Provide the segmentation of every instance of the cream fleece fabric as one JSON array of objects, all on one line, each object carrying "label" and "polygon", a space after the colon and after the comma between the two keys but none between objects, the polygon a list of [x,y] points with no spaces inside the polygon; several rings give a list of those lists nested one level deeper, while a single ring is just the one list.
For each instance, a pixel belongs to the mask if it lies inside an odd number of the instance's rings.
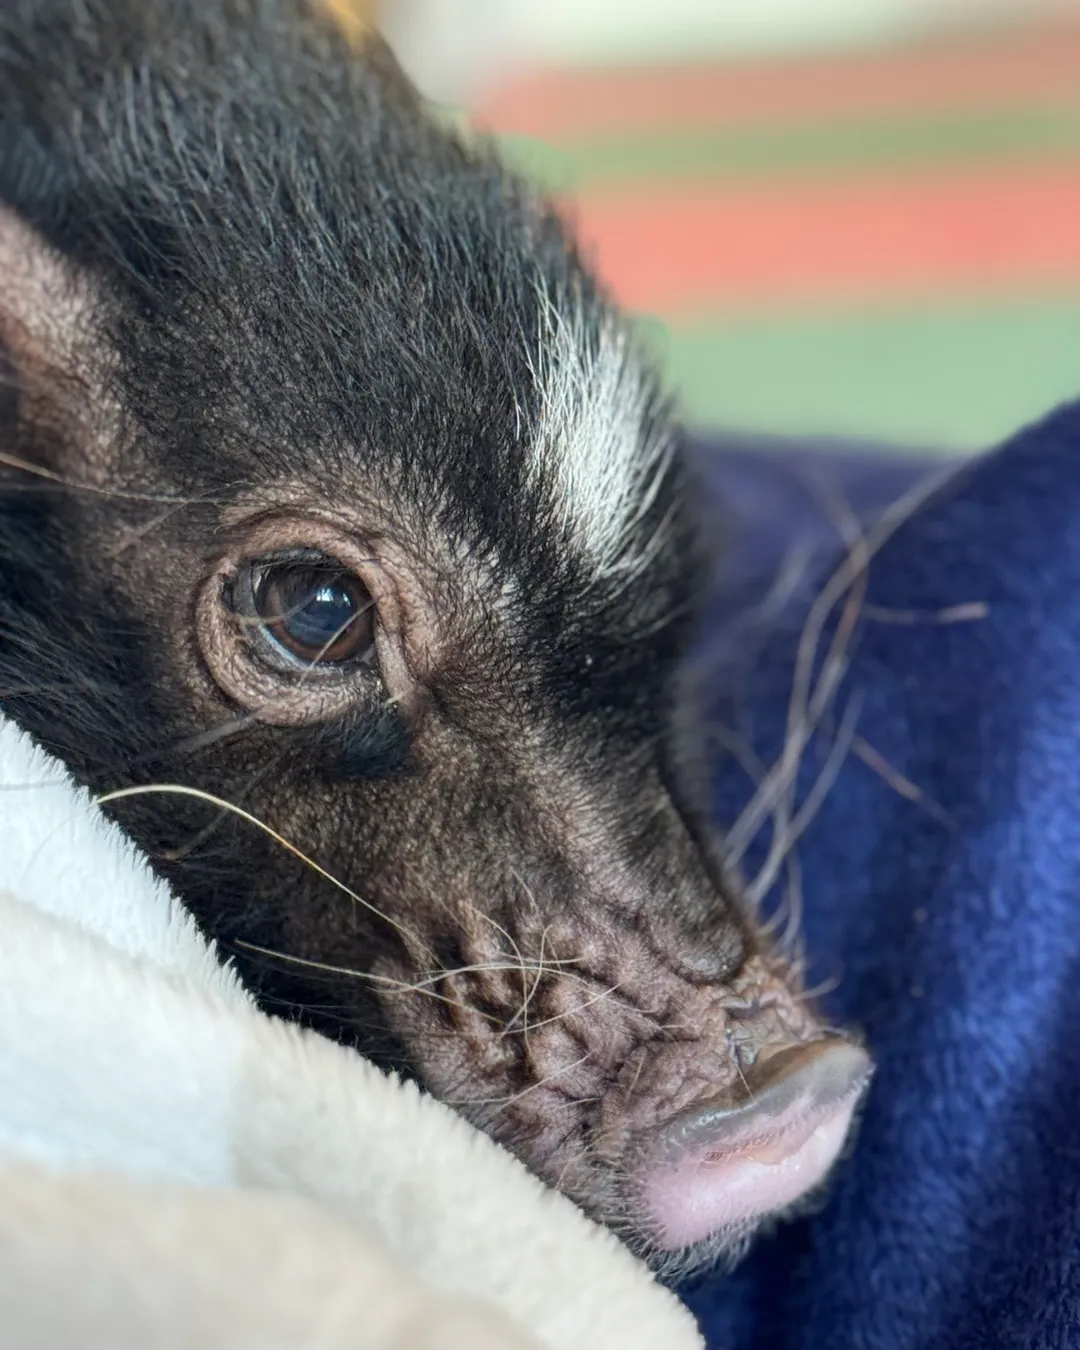
[{"label": "cream fleece fabric", "polygon": [[256,1350],[539,1350],[691,1350],[702,1342],[688,1314],[615,1239],[450,1110],[329,1041],[263,1015],[126,839],[52,761],[12,725],[0,719],[0,1318],[4,1350],[68,1350],[71,1345],[127,1350]]}]

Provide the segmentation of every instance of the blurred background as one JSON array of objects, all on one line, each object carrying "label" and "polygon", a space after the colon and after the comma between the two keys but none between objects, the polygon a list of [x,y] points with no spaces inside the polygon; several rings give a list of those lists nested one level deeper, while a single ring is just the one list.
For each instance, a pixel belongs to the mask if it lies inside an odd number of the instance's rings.
[{"label": "blurred background", "polygon": [[1080,390],[1080,0],[382,0],[377,16],[406,66],[429,95],[502,138],[511,157],[566,198],[602,274],[651,332],[692,421],[758,430],[856,434],[933,448],[980,448]]}]

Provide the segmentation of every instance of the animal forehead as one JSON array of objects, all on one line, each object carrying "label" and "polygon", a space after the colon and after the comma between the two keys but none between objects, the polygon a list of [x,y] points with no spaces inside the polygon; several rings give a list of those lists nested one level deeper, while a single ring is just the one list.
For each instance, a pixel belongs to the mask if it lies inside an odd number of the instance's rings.
[{"label": "animal forehead", "polygon": [[499,557],[505,568],[535,570],[542,556],[576,564],[589,583],[606,584],[642,571],[670,506],[673,439],[652,374],[639,360],[630,330],[602,302],[567,296],[561,279],[534,274],[527,285],[495,302],[448,288],[430,293],[419,317],[406,314],[378,288],[344,282],[330,313],[298,307],[287,315],[238,313],[235,327],[227,305],[179,326],[154,322],[127,335],[126,367],[135,405],[147,411],[167,444],[176,434],[178,402],[187,455],[170,457],[193,472],[194,488],[222,478],[305,479],[334,505],[351,502],[361,515],[370,504],[393,533],[430,536],[434,529],[459,556]]},{"label": "animal forehead", "polygon": [[576,565],[587,582],[606,585],[618,576],[642,570],[659,527],[655,519],[669,476],[673,444],[650,377],[639,366],[627,331],[609,311],[562,307],[543,294],[536,311],[536,331],[519,339],[518,365],[488,371],[488,387],[470,389],[466,371],[449,373],[455,391],[422,411],[415,432],[422,444],[400,448],[408,469],[424,462],[426,485],[410,473],[416,503],[426,505],[433,489],[441,495],[436,516],[458,553],[482,559],[493,553],[519,569],[537,570],[544,555]]},{"label": "animal forehead", "polygon": [[[0,73],[12,76],[0,98],[0,126],[10,127],[9,147],[0,151],[0,195],[23,196],[60,250],[84,259],[152,322],[128,325],[126,354],[132,404],[142,419],[206,429],[213,444],[230,401],[235,425],[257,431],[261,456],[289,455],[309,444],[336,443],[413,462],[428,481],[465,486],[476,501],[499,493],[533,512],[542,504],[599,577],[618,569],[634,546],[634,523],[649,505],[665,450],[652,387],[555,214],[487,151],[464,143],[426,113],[378,42],[366,43],[360,56],[314,17],[326,10],[309,0],[265,0],[255,7],[162,0],[90,0],[78,23],[58,0],[40,0],[20,11],[23,42],[0,47]],[[26,133],[25,89],[38,89],[53,174],[40,174],[42,146]],[[45,180],[68,185],[50,202]]]}]

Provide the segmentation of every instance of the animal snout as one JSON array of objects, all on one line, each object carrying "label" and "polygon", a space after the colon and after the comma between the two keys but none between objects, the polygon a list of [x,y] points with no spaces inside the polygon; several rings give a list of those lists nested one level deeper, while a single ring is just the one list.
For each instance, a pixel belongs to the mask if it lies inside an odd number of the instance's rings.
[{"label": "animal snout", "polygon": [[645,1142],[635,1174],[645,1219],[657,1246],[672,1251],[724,1233],[736,1239],[771,1213],[786,1209],[824,1180],[844,1145],[855,1108],[871,1076],[870,1058],[860,1047],[839,1037],[828,1037],[763,1056],[742,1072],[736,1084],[721,1093],[693,1104],[659,1126]]}]

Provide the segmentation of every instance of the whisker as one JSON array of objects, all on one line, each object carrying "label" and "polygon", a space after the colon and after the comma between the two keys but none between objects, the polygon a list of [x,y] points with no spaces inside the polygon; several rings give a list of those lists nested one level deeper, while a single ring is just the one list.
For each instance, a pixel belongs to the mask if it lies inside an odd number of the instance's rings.
[{"label": "whisker", "polygon": [[981,600],[953,605],[936,611],[925,611],[893,609],[872,604],[864,605],[864,617],[877,623],[910,626],[940,626],[979,621],[989,616],[989,605]]},{"label": "whisker", "polygon": [[[952,464],[909,489],[883,512],[872,529],[864,533],[851,513],[838,511],[834,500],[828,508],[843,538],[848,541],[848,553],[818,592],[807,616],[796,653],[784,747],[754,795],[727,833],[725,859],[728,866],[737,866],[769,815],[774,816],[774,844],[765,865],[776,879],[776,840],[792,845],[791,809],[802,757],[828,707],[848,666],[845,655],[866,590],[868,565],[893,534],[957,471]],[[839,601],[848,597],[817,681],[810,681],[824,627]],[[760,883],[753,888],[758,896],[764,895]]]},{"label": "whisker", "polygon": [[73,480],[44,467],[6,452],[0,452],[0,465],[26,473],[47,483],[70,490],[117,500],[163,504],[170,504],[180,507],[198,502],[214,504],[214,499],[205,497],[187,498],[173,495],[138,493]]},{"label": "whisker", "polygon": [[[551,1017],[532,1024],[531,1029],[534,1032],[544,1027],[558,1023],[603,1001],[615,994],[623,986],[619,984],[605,990],[571,1009],[566,1010]],[[511,1034],[513,1028],[507,1027],[500,1035]]]},{"label": "whisker", "polygon": [[638,1055],[638,1063],[632,1080],[624,1091],[624,1096],[627,1103],[630,1101],[639,1081],[645,1065],[648,1055],[647,1046],[641,1046]]},{"label": "whisker", "polygon": [[577,1060],[558,1069],[544,1078],[528,1085],[516,1093],[504,1098],[459,1100],[451,1101],[444,1098],[447,1104],[455,1107],[468,1106],[489,1106],[503,1110],[535,1092],[550,1085],[554,1081],[588,1062],[591,1056],[587,1053]]},{"label": "whisker", "polygon": [[398,992],[419,993],[434,1000],[462,1010],[473,1012],[489,1021],[496,1022],[496,1018],[457,1000],[428,989],[389,977],[299,956],[269,948],[240,939],[233,939],[231,945],[291,964],[337,976],[344,976],[390,988]]},{"label": "whisker", "polygon": [[786,855],[812,822],[841,768],[854,736],[854,726],[862,706],[862,697],[854,694],[847,704],[840,728],[824,764],[799,810],[787,826],[784,836],[774,838],[765,862],[748,889],[748,895],[752,903],[759,904],[771,888]]},{"label": "whisker", "polygon": [[799,997],[803,1002],[814,1002],[835,990],[841,982],[841,976],[837,974],[821,980],[818,984],[802,990]]},{"label": "whisker", "polygon": [[95,799],[101,805],[146,795],[177,795],[199,800],[231,813],[257,828],[361,907],[386,923],[400,934],[411,949],[415,943],[425,950],[426,944],[419,937],[369,901],[359,895],[265,822],[242,807],[201,789],[179,784],[146,784],[113,790]]},{"label": "whisker", "polygon": [[196,752],[249,729],[260,722],[258,718],[253,712],[222,723],[205,731],[178,743],[172,749],[173,753],[183,754]]},{"label": "whisker", "polygon": [[179,501],[144,524],[126,529],[120,542],[107,549],[105,555],[111,559],[115,559],[128,550],[143,542],[150,534],[171,519],[192,502],[186,501]]},{"label": "whisker", "polygon": [[855,736],[852,742],[852,752],[857,756],[893,790],[900,796],[923,808],[929,815],[947,828],[953,830],[957,828],[955,819],[933,799],[886,760],[882,754],[861,736]]},{"label": "whisker", "polygon": [[[418,989],[427,985],[433,985],[443,979],[465,974],[495,972],[521,972],[523,967],[514,961],[496,961],[483,962],[442,969],[424,976],[421,980],[408,987]],[[529,968],[527,965],[524,969],[528,972]]]},{"label": "whisker", "polygon": [[[524,1041],[527,1046],[529,1033],[528,1014],[529,1006],[539,987],[546,971],[544,964],[544,952],[547,935],[551,925],[547,925],[542,931],[540,941],[540,955],[531,989],[527,984],[527,972],[523,963],[520,967],[522,978],[522,1002],[520,1008],[506,1025],[501,1034],[505,1035],[512,1032],[520,1017],[522,1024],[521,1033]],[[520,951],[515,943],[515,950]]]},{"label": "whisker", "polygon": [[[187,858],[193,851],[206,843],[229,816],[229,812],[222,810],[217,812],[211,821],[191,838],[188,843],[178,848],[166,851],[163,855],[168,861],[179,862]],[[272,772],[279,766],[284,756],[280,753],[250,777],[240,797],[247,796]]]}]

